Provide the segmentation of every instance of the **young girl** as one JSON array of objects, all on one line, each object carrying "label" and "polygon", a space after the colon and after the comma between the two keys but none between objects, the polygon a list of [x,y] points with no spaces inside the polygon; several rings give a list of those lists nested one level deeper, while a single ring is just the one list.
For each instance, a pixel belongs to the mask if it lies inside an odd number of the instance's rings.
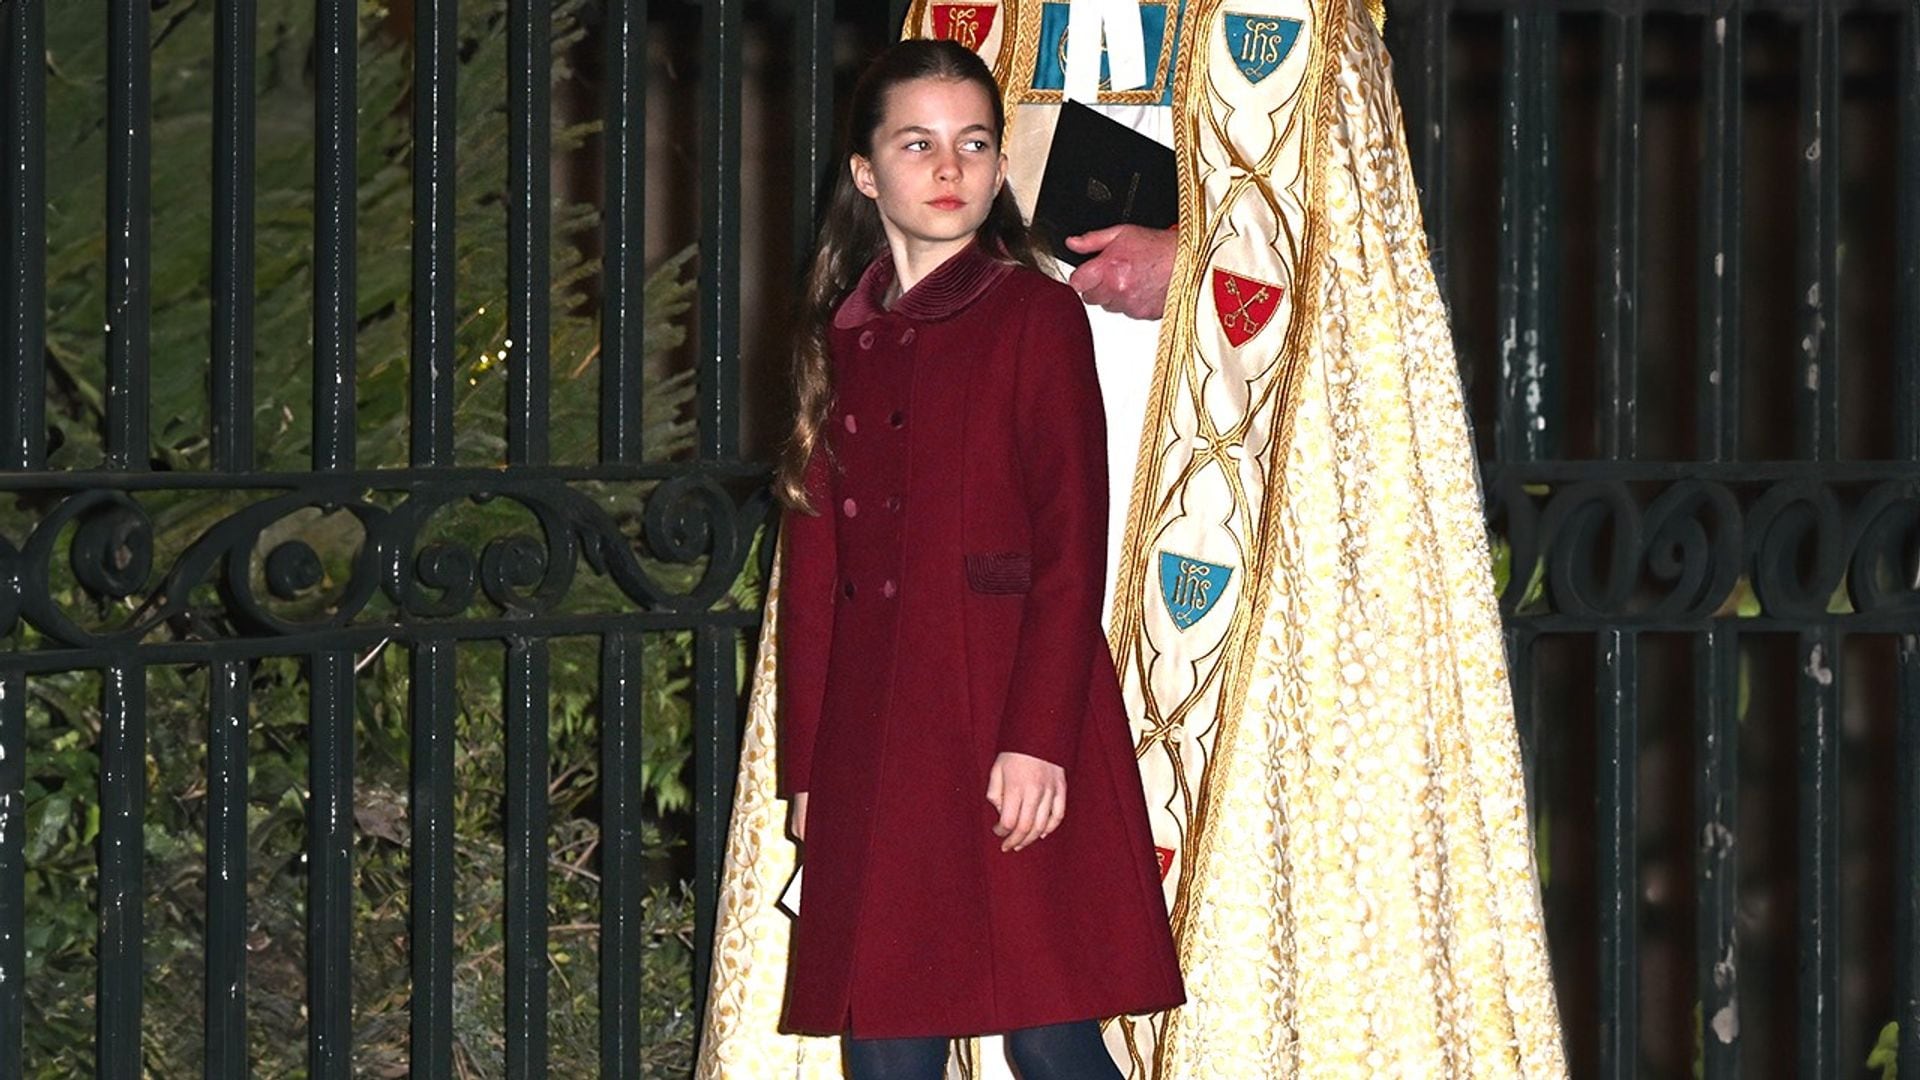
[{"label": "young girl", "polygon": [[849,169],[838,179],[808,283],[808,324],[797,351],[798,409],[777,484],[787,506],[779,649],[782,785],[792,800],[792,834],[805,842],[806,890],[795,930],[786,1026],[796,1032],[845,1035],[849,1077],[940,1077],[951,1037],[1003,1032],[1023,1080],[1118,1077],[1100,1036],[1098,1018],[1168,1009],[1184,998],[1125,713],[1101,626],[1107,489],[1103,416],[1085,311],[1072,289],[1041,274],[1003,174],[1001,94],[981,59],[950,41],[910,41],[891,48],[864,73],[852,96]]}]

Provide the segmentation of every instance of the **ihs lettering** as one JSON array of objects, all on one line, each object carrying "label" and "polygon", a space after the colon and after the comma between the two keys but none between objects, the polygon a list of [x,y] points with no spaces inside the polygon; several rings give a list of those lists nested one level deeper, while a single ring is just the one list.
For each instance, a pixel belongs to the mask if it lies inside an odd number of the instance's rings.
[{"label": "ihs lettering", "polygon": [[1285,56],[1286,46],[1281,34],[1282,21],[1278,19],[1262,19],[1248,18],[1245,23],[1246,32],[1242,40],[1240,62],[1262,66],[1276,64]]},{"label": "ihs lettering", "polygon": [[1179,575],[1172,592],[1171,601],[1174,606],[1188,608],[1203,608],[1207,606],[1211,584],[1210,577],[1212,568],[1205,564],[1198,564],[1182,560],[1179,565]]}]

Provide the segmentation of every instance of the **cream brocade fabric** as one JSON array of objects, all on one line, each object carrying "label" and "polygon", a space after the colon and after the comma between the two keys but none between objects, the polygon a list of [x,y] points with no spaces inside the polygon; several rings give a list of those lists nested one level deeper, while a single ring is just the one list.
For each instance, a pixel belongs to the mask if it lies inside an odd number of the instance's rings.
[{"label": "cream brocade fabric", "polygon": [[[1236,606],[1250,617],[1230,634],[1207,749],[1196,828],[1183,817],[1175,919],[1190,1003],[1168,1015],[1109,1024],[1108,1039],[1129,1080],[1361,1077],[1565,1077],[1504,655],[1478,487],[1446,316],[1435,288],[1384,49],[1364,7],[1341,0],[1313,0],[1303,102],[1302,182],[1303,229],[1282,245],[1302,253],[1298,264],[1273,269],[1290,283],[1286,347],[1275,365],[1276,407],[1228,460],[1258,459],[1280,496],[1261,504]],[[778,578],[770,586],[728,848],[699,1076],[713,1080],[838,1080],[838,1041],[778,1034],[790,920],[773,905],[795,862],[773,786]],[[1165,336],[1148,450],[1187,438],[1176,399],[1205,383],[1206,349],[1191,346],[1216,318],[1201,275],[1232,233],[1232,168],[1210,158],[1196,127],[1187,134],[1199,204],[1182,208],[1186,244],[1175,279],[1184,299]],[[1168,488],[1143,467],[1123,576],[1136,609],[1151,596],[1149,557],[1165,539],[1151,509]],[[1220,0],[1188,0],[1188,33],[1208,42]],[[976,1046],[958,1051],[953,1076],[983,1074]],[[1208,65],[1183,47],[1181,82],[1206,78]],[[1132,645],[1125,603],[1115,615],[1117,652]],[[1142,741],[1143,769],[1152,772],[1153,740]],[[1224,116],[1234,103],[1207,99]]]}]

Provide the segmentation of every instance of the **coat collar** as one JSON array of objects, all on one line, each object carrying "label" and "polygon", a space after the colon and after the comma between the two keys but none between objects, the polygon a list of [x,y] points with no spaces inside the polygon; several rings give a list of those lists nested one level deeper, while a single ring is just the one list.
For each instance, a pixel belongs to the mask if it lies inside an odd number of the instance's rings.
[{"label": "coat collar", "polygon": [[976,239],[936,268],[897,300],[890,310],[882,303],[896,276],[891,252],[883,248],[838,309],[832,323],[837,330],[855,327],[888,313],[914,321],[930,322],[948,319],[972,303],[1010,272],[1013,265],[988,256]]}]

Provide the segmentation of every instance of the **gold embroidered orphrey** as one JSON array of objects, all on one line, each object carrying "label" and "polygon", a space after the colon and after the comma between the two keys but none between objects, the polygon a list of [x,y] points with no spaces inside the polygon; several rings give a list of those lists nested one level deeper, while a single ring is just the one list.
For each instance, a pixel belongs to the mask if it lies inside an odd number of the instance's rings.
[{"label": "gold embroidered orphrey", "polygon": [[[1358,1075],[1545,1078],[1566,1076],[1481,503],[1449,329],[1434,282],[1377,14],[1356,0],[1184,0],[1173,102],[1181,197],[1180,246],[1150,390],[1108,633],[1134,725],[1156,844],[1175,852],[1165,880],[1190,1001],[1170,1014],[1114,1019],[1105,1037],[1128,1080],[1307,1078]],[[774,782],[778,576],[769,586],[725,867],[698,1076],[715,1080],[840,1077],[838,1041],[778,1034],[790,921],[774,905],[795,864]],[[982,52],[1006,89],[1011,124],[1052,124],[1037,104],[1016,110],[1037,48],[1040,0],[1002,0]],[[1235,569],[1211,616],[1182,632],[1160,601],[1155,554],[1165,549]],[[1266,331],[1236,349],[1229,341],[1208,280],[1219,267],[1282,287]],[[1296,19],[1302,26],[1287,57],[1255,83],[1237,67],[1225,30],[1229,16]],[[971,1040],[957,1042],[950,1077],[1001,1075]],[[909,36],[931,36],[929,0],[914,0]]]}]

